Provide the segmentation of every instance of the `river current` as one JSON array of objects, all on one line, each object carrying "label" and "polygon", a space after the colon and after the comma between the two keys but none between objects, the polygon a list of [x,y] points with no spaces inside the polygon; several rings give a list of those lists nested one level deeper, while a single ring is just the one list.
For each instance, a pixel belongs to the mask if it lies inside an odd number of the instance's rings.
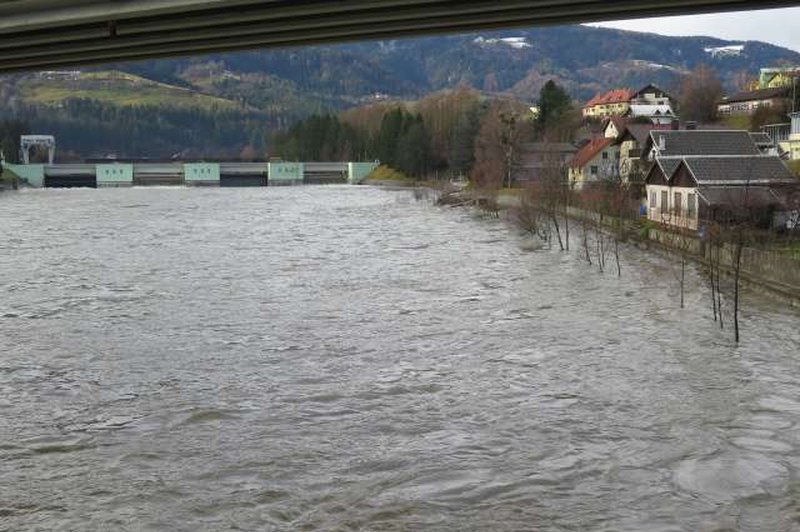
[{"label": "river current", "polygon": [[800,531],[800,322],[797,313],[752,293],[744,295],[741,346],[713,323],[706,279],[689,268],[686,309],[680,310],[676,266],[656,254],[624,247],[621,278],[586,264],[577,252],[533,251],[502,221],[482,219],[469,210],[436,207],[406,191],[341,186],[285,188],[217,189],[40,190],[0,195],[0,531],[98,530],[141,531],[293,530]]}]

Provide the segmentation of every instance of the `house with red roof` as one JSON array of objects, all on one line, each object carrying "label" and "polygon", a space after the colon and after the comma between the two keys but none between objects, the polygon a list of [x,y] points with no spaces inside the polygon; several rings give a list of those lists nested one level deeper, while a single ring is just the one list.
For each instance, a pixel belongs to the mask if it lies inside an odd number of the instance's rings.
[{"label": "house with red roof", "polygon": [[615,139],[611,137],[595,137],[583,146],[568,163],[569,184],[576,190],[580,190],[590,183],[598,183],[606,179],[614,178],[619,175],[619,147],[615,143]]},{"label": "house with red roof", "polygon": [[623,116],[630,110],[630,103],[636,93],[633,90],[626,88],[614,89],[602,94],[597,95],[587,102],[582,109],[582,113],[585,118],[602,118],[610,116]]},{"label": "house with red roof", "polygon": [[603,118],[613,116],[624,116],[633,118],[640,117],[647,117],[655,123],[668,123],[676,118],[672,108],[672,99],[667,93],[652,84],[649,84],[638,90],[633,90],[628,88],[614,89],[594,97],[585,104],[582,110],[583,118]]}]

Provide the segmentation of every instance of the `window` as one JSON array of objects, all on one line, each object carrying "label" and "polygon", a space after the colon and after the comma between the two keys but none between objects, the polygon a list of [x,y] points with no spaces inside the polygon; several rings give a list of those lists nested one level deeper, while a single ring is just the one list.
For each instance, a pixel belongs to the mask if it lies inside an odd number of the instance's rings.
[{"label": "window", "polygon": [[676,215],[679,216],[681,215],[682,207],[682,196],[680,192],[675,192],[674,195],[674,203],[673,207]]},{"label": "window", "polygon": [[657,193],[653,190],[650,194],[650,203],[649,205],[650,209],[656,209],[657,205]]},{"label": "window", "polygon": [[660,209],[664,212],[668,211],[669,210],[668,199],[668,192],[666,191],[662,191],[661,194],[661,198]]},{"label": "window", "polygon": [[694,218],[696,214],[696,194],[690,192],[687,196],[687,216],[690,218]]},{"label": "window", "polygon": [[598,173],[598,167],[596,166],[591,166],[590,169],[590,173],[592,176],[596,176]]},{"label": "window", "polygon": [[602,158],[605,160],[606,160],[610,157],[608,157],[608,152],[605,152],[605,150],[602,154]]}]

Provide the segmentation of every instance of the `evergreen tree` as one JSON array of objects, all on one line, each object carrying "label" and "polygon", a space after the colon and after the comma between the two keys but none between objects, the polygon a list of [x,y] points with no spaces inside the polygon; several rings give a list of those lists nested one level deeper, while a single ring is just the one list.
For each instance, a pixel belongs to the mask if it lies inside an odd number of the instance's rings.
[{"label": "evergreen tree", "polygon": [[556,128],[572,108],[572,100],[566,91],[552,80],[549,80],[541,89],[538,102],[539,112],[537,119],[537,125],[540,133]]},{"label": "evergreen tree", "polygon": [[478,134],[480,127],[480,116],[478,108],[474,107],[461,115],[454,128],[450,145],[450,150],[448,158],[448,164],[451,171],[457,175],[468,175],[474,162],[475,140]]},{"label": "evergreen tree", "polygon": [[398,142],[395,157],[396,168],[406,174],[419,177],[423,177],[430,169],[432,154],[430,148],[431,144],[429,136],[421,116],[416,115],[407,117],[404,121],[404,130]]}]

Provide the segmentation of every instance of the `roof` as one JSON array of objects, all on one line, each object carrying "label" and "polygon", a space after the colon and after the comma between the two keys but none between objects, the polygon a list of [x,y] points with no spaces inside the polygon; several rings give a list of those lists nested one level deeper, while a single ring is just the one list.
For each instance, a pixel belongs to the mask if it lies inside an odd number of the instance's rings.
[{"label": "roof", "polygon": [[768,186],[736,187],[707,186],[698,188],[698,195],[702,201],[712,207],[725,206],[731,206],[755,208],[763,208],[773,206],[785,206],[783,198]]},{"label": "roof", "polygon": [[626,134],[620,139],[623,140],[630,138],[641,144],[646,143],[651,131],[662,130],[671,130],[672,126],[669,124],[651,124],[631,123],[626,126]]},{"label": "roof", "polygon": [[661,157],[656,159],[655,164],[659,166],[668,180],[673,174],[683,160],[683,158],[677,157]]},{"label": "roof", "polygon": [[689,156],[728,155],[758,155],[759,151],[749,133],[743,130],[652,130],[647,143],[647,150],[652,146],[659,146],[659,156]]},{"label": "roof", "polygon": [[612,144],[616,140],[613,138],[600,137],[593,139],[581,148],[569,162],[569,166],[575,168],[584,166],[597,156],[601,151]]},{"label": "roof", "polygon": [[614,89],[602,94],[597,95],[587,102],[584,107],[587,108],[592,107],[597,105],[619,103],[629,102],[633,98],[635,94],[633,90],[626,88],[621,89]]},{"label": "roof", "polygon": [[634,94],[634,96],[639,96],[651,89],[660,92],[664,94],[664,96],[671,99],[670,95],[658,87],[652,84],[648,84],[638,90]]},{"label": "roof", "polygon": [[657,116],[661,115],[666,116],[674,116],[674,113],[670,105],[662,105],[640,104],[632,104],[628,113],[632,116]]},{"label": "roof", "polygon": [[737,185],[735,186],[770,184],[795,184],[799,182],[778,156],[772,156],[756,155],[754,156],[716,156],[684,157],[682,161],[687,167],[699,185],[707,184],[712,185]]},{"label": "roof", "polygon": [[529,143],[523,143],[520,147],[520,151],[532,153],[574,153],[578,150],[574,144],[566,142],[531,142]]},{"label": "roof", "polygon": [[790,87],[780,87],[776,88],[771,88],[748,91],[743,91],[722,99],[722,103],[730,103],[750,101],[757,101],[778,98],[784,98],[789,96],[790,92]]}]

